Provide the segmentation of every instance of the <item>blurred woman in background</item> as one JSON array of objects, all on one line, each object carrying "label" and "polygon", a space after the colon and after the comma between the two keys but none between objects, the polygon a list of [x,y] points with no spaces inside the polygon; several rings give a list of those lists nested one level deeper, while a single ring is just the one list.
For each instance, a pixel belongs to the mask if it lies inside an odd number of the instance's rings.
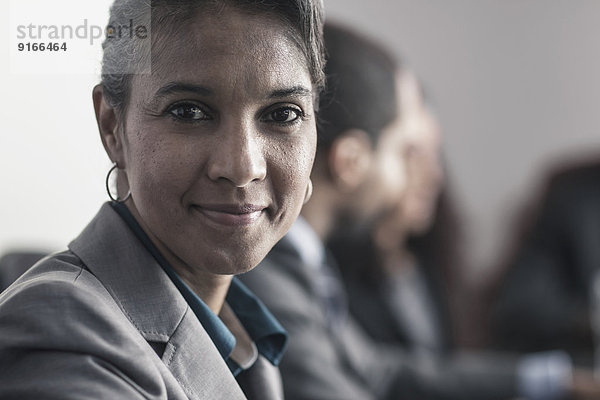
[{"label": "blurred woman in background", "polygon": [[448,347],[453,340],[452,326],[449,317],[449,304],[450,286],[458,278],[451,271],[457,268],[459,231],[456,226],[457,220],[449,193],[444,190],[444,175],[440,151],[441,143],[440,128],[435,116],[424,104],[418,81],[412,73],[404,72],[410,77],[404,80],[404,125],[405,141],[404,152],[398,156],[404,158],[406,165],[406,187],[403,195],[396,203],[394,208],[383,211],[369,227],[353,237],[339,236],[331,242],[332,251],[340,263],[345,282],[352,294],[349,298],[350,309],[370,334],[377,340],[437,351]]}]

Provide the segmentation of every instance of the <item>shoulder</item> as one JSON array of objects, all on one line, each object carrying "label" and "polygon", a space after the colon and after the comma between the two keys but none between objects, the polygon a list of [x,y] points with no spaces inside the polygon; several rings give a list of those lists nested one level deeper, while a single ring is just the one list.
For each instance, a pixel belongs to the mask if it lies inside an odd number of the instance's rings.
[{"label": "shoulder", "polygon": [[132,398],[137,398],[142,390],[158,393],[165,391],[158,371],[152,367],[154,355],[133,326],[129,322],[106,290],[73,253],[67,251],[42,260],[0,295],[0,360],[0,397],[4,394],[23,393],[25,397],[37,390],[48,394],[55,390],[61,391],[68,399],[67,391],[72,389],[74,398],[85,393],[128,395]]},{"label": "shoulder", "polygon": [[560,195],[572,197],[577,197],[584,193],[590,193],[595,192],[600,194],[600,162],[600,161],[595,161],[580,162],[575,164],[571,164],[554,169],[549,175],[547,182],[547,186],[548,194],[556,196]]},{"label": "shoulder", "polygon": [[309,266],[303,263],[298,253],[284,242],[279,242],[255,268],[247,273],[239,276],[240,279],[256,293],[269,292],[280,294],[286,293],[290,290],[297,291],[297,290],[304,291],[309,290],[310,282],[310,270]]},{"label": "shoulder", "polygon": [[238,277],[246,286],[260,298],[287,330],[291,329],[291,325],[308,320],[322,319],[322,308],[314,292],[309,267],[301,262],[299,257],[289,252],[283,252],[276,248],[253,270]]},{"label": "shoulder", "polygon": [[[294,265],[288,263],[282,263],[278,260],[268,256],[263,261],[252,270],[238,277],[250,290],[259,295],[261,299],[272,309],[272,303],[277,303],[277,299],[305,296],[308,294],[302,294],[309,290],[307,283],[294,271]],[[301,267],[298,263],[296,266]]]},{"label": "shoulder", "polygon": [[45,258],[40,261],[13,283],[0,297],[0,316],[4,315],[15,310],[25,309],[29,312],[41,309],[51,312],[52,310],[63,311],[58,305],[69,307],[78,303],[91,303],[97,305],[98,297],[103,297],[106,293],[102,285],[85,267],[79,258],[69,251],[65,251]]},{"label": "shoulder", "polygon": [[[70,347],[69,342],[83,343],[96,340],[107,341],[101,338],[103,332],[114,330],[126,321],[113,299],[103,286],[85,267],[73,253],[67,251],[49,257],[42,260],[22,276],[0,296],[0,331],[10,326],[11,332],[18,331],[26,334],[10,337],[21,344],[43,340],[48,346]],[[64,334],[68,334],[68,342]]]},{"label": "shoulder", "polygon": [[600,161],[587,161],[567,164],[563,163],[549,171],[542,183],[526,207],[521,212],[518,226],[522,226],[521,233],[529,232],[538,224],[541,235],[545,235],[547,230],[555,230],[564,224],[571,225],[575,219],[580,222],[581,218],[587,219],[590,212],[595,213],[599,211],[597,205],[600,199]]}]

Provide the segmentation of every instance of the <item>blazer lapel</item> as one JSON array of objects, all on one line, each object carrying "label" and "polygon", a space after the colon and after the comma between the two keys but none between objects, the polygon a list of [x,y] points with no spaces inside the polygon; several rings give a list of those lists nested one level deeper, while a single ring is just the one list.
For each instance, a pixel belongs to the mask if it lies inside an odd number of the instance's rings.
[{"label": "blazer lapel", "polygon": [[190,399],[213,399],[217,398],[238,399],[245,399],[239,386],[208,335],[177,289],[159,265],[113,208],[106,202],[96,216],[79,236],[69,246],[105,287],[115,300],[124,313],[146,341],[166,343],[162,360]]}]

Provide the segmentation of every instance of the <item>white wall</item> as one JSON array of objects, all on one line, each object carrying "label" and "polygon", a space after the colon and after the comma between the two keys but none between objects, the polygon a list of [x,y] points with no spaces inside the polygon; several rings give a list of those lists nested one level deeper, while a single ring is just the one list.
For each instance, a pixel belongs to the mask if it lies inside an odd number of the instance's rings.
[{"label": "white wall", "polygon": [[[466,215],[472,259],[480,266],[489,265],[503,243],[507,217],[515,204],[523,199],[540,174],[540,168],[559,155],[600,148],[600,54],[599,0],[325,0],[328,17],[351,24],[388,43],[391,49],[403,55],[425,82],[443,123],[446,150],[454,182]],[[110,165],[99,140],[92,109],[91,89],[98,80],[95,74],[11,74],[8,53],[10,41],[8,2],[0,3],[0,36],[0,121],[1,196],[0,211],[0,253],[13,248],[28,246],[56,249],[64,247],[83,227],[105,199],[104,176]],[[105,22],[109,1],[37,0],[43,3],[69,3],[80,6],[57,8],[77,19],[93,17]],[[44,67],[43,59],[35,67]]]},{"label": "white wall", "polygon": [[[19,23],[59,24],[63,21],[78,24],[84,19],[100,21],[104,26],[107,22],[109,0],[82,1],[60,0],[49,2],[41,0],[14,0],[29,13],[9,16],[16,4],[3,0],[0,4],[0,85],[1,89],[0,104],[0,158],[1,162],[0,175],[0,254],[9,250],[23,248],[62,249],[73,239],[93,216],[106,197],[104,189],[104,176],[111,163],[102,148],[95,122],[91,96],[92,87],[98,82],[99,61],[93,58],[82,60],[71,51],[76,44],[81,45],[82,40],[69,42],[68,51],[59,55],[66,64],[65,69],[76,69],[78,73],[44,73],[24,74],[11,70],[10,50],[14,50],[15,30],[9,30],[11,17],[19,19]],[[53,54],[38,53],[38,59],[27,61],[29,67],[41,72],[48,68]],[[61,16],[56,18],[43,9],[43,3],[49,4]],[[100,54],[100,41],[92,47]],[[16,54],[25,60],[33,54]]]}]

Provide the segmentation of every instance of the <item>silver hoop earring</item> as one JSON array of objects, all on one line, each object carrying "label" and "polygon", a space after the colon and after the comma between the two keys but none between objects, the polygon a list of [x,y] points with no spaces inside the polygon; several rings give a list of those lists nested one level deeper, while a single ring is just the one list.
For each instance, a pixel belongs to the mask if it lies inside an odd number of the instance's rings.
[{"label": "silver hoop earring", "polygon": [[109,183],[112,172],[116,169],[118,169],[117,163],[115,162],[108,172],[108,173],[106,177],[106,188],[109,198],[113,201],[120,203],[122,203],[128,200],[131,196],[131,192],[129,189],[124,199],[119,199],[117,194],[116,198],[111,194]]}]

